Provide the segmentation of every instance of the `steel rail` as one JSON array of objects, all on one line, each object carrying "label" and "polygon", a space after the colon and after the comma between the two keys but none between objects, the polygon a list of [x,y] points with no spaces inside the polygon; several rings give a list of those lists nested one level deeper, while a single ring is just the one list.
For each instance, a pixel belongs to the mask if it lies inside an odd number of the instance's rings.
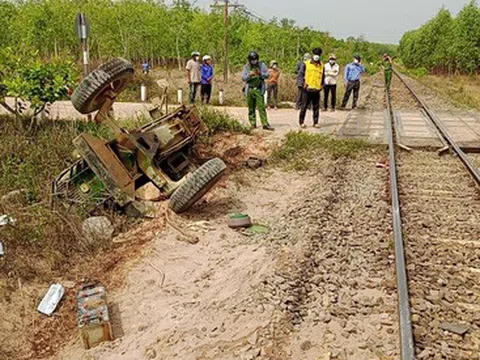
[{"label": "steel rail", "polygon": [[414,346],[408,288],[408,284],[402,224],[398,186],[398,182],[395,151],[395,141],[393,123],[392,110],[389,91],[386,88],[387,118],[387,125],[389,152],[390,183],[391,187],[393,226],[395,244],[395,256],[399,317],[401,356],[402,360],[414,360]]},{"label": "steel rail", "polygon": [[478,185],[480,185],[480,171],[465,153],[458,145],[453,139],[441,121],[437,117],[428,107],[424,101],[418,97],[418,96],[412,88],[396,70],[397,69],[393,69],[394,73],[411,93],[415,99],[416,99],[442,136],[457,155],[470,173]]}]

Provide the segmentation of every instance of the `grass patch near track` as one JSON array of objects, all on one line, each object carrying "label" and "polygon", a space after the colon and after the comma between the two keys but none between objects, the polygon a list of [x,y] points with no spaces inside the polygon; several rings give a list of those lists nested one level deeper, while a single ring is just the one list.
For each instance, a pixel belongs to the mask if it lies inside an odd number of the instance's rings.
[{"label": "grass patch near track", "polygon": [[322,134],[316,134],[298,131],[292,131],[287,134],[284,143],[279,147],[273,151],[271,159],[273,164],[281,165],[290,170],[303,171],[316,168],[319,159],[328,156],[334,159],[345,158],[349,158],[354,159],[363,152],[369,150],[377,151],[383,147],[373,144],[363,140],[351,139],[338,139]]},{"label": "grass patch near track", "polygon": [[402,69],[403,72],[433,90],[447,101],[458,107],[471,109],[480,110],[480,75],[436,75],[430,74],[424,69]]},{"label": "grass patch near track", "polygon": [[208,135],[213,135],[217,133],[224,132],[235,134],[245,134],[249,135],[252,134],[252,130],[250,126],[242,123],[233,117],[227,114],[226,112],[217,110],[211,107],[206,106],[199,108],[201,117],[204,123],[208,129]]}]

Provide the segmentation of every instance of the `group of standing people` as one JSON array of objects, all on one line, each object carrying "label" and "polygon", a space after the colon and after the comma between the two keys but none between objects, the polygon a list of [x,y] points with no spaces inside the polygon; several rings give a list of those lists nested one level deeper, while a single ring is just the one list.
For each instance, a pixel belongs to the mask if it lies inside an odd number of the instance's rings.
[{"label": "group of standing people", "polygon": [[[296,69],[298,92],[296,107],[299,112],[299,123],[301,128],[305,128],[305,116],[310,107],[313,111],[313,126],[318,128],[320,119],[321,93],[324,90],[323,103],[323,110],[327,112],[330,103],[330,111],[336,111],[338,77],[340,76],[341,70],[335,54],[331,54],[326,63],[322,62],[322,48],[313,48],[312,55],[307,53],[297,65]],[[253,51],[248,54],[248,61],[243,70],[242,79],[245,84],[244,91],[249,110],[249,122],[254,129],[257,125],[256,110],[260,115],[261,124],[264,130],[275,130],[269,125],[266,109],[266,105],[270,108],[278,109],[280,69],[276,60],[272,60],[268,66],[260,60],[258,52]],[[200,52],[194,51],[186,66],[187,78],[190,89],[190,103],[194,104],[200,87],[202,103],[210,104],[214,74],[212,59],[209,55],[205,55],[200,63]],[[366,71],[360,55],[353,55],[353,61],[345,67],[343,80],[345,87],[345,93],[340,108],[345,109],[353,92],[352,110],[356,108],[359,98],[362,74]],[[390,87],[392,68],[392,60],[386,53],[384,59],[384,65],[387,86]],[[265,93],[267,93],[267,104],[265,102]]]},{"label": "group of standing people", "polygon": [[[331,111],[336,111],[338,78],[340,74],[340,68],[335,54],[331,54],[327,62],[323,65],[321,58],[323,53],[321,48],[316,48],[312,50],[313,55],[305,54],[302,61],[297,64],[297,79],[298,93],[296,106],[300,111],[299,122],[301,127],[305,129],[305,118],[307,109],[311,107],[313,111],[313,127],[319,127],[320,109],[321,100],[320,97],[322,90],[324,91],[323,106],[323,110],[327,112],[330,98],[330,107]],[[352,109],[356,109],[359,96],[360,88],[360,80],[362,75],[365,71],[365,67],[361,63],[361,57],[358,55],[354,55],[353,62],[347,65],[344,72],[344,82],[346,91],[340,108],[345,109],[353,91],[353,102]]]},{"label": "group of standing people", "polygon": [[200,54],[197,50],[192,53],[191,59],[187,62],[186,67],[187,80],[189,85],[189,100],[191,104],[195,103],[199,87],[200,89],[201,101],[206,104],[210,103],[212,91],[212,84],[214,76],[214,69],[212,63],[212,58],[208,55],[204,55],[200,64]]}]

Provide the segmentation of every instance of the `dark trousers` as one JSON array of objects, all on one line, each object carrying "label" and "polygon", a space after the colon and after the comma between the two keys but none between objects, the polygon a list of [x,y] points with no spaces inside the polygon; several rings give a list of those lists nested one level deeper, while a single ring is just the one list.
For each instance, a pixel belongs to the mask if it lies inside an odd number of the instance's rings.
[{"label": "dark trousers", "polygon": [[201,95],[202,103],[210,104],[211,95],[212,91],[212,84],[202,84],[201,87]]},{"label": "dark trousers", "polygon": [[356,108],[359,96],[360,88],[360,80],[355,80],[357,81],[348,81],[346,90],[345,95],[343,99],[342,107],[346,107],[352,92],[353,90],[353,104],[352,108]]},{"label": "dark trousers", "polygon": [[198,89],[198,87],[201,85],[198,83],[191,83],[189,87],[190,87],[190,99],[189,99],[191,104],[194,104],[195,102]]},{"label": "dark trousers", "polygon": [[320,116],[320,91],[304,91],[303,99],[300,114],[300,120],[299,118],[300,125],[304,124],[307,110],[310,105],[312,105],[313,111],[313,119],[314,125],[318,124]]},{"label": "dark trousers", "polygon": [[328,107],[328,101],[330,93],[331,93],[331,108],[334,109],[336,108],[336,104],[337,98],[336,100],[337,94],[337,86],[336,84],[334,85],[325,85],[324,88],[324,109],[326,110]]},{"label": "dark trousers", "polygon": [[298,86],[297,102],[296,103],[297,109],[301,109],[303,101],[304,94],[305,90],[304,90],[303,86]]},{"label": "dark trousers", "polygon": [[278,93],[279,95],[278,88],[278,84],[269,84],[267,88],[268,100],[268,104],[269,108],[271,106],[277,107],[278,105]]}]

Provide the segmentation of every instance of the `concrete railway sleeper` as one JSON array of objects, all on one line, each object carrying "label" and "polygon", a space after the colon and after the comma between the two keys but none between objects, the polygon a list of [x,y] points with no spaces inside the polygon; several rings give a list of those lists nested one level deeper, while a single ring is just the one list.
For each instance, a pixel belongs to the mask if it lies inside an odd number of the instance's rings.
[{"label": "concrete railway sleeper", "polygon": [[394,111],[389,92],[385,93],[389,120],[391,186],[396,250],[397,289],[398,293],[402,359],[478,359],[480,346],[480,283],[478,275],[480,268],[480,244],[480,199],[478,191],[479,180],[478,169],[472,161],[458,146],[429,108],[396,71],[401,82],[394,82],[391,92],[399,93],[398,86],[403,84],[412,97],[412,108],[422,108],[461,162],[454,157],[440,157],[436,152],[396,152]]}]

